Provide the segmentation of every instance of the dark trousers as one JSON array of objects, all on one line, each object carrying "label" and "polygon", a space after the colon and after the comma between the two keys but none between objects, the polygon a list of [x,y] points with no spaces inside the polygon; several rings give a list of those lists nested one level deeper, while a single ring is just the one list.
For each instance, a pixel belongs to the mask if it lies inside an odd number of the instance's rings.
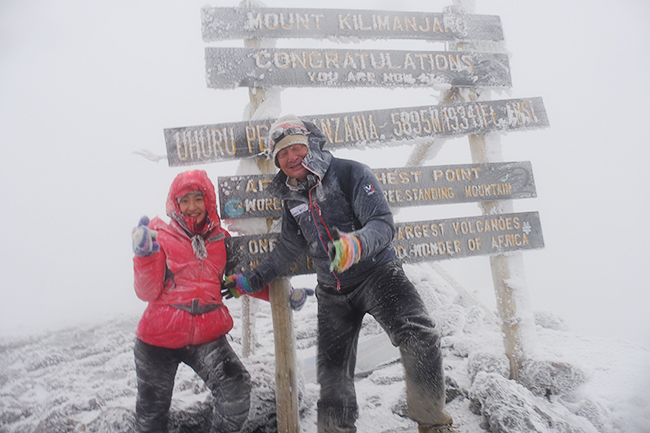
[{"label": "dark trousers", "polygon": [[176,349],[153,346],[136,339],[134,350],[138,388],[135,430],[141,433],[148,432],[167,433],[168,412],[170,407],[175,377],[179,363],[183,362],[192,368],[203,380],[215,399],[211,432],[216,433],[239,432],[248,415],[250,403],[250,375],[233,350],[224,335],[213,342]]},{"label": "dark trousers", "polygon": [[425,306],[416,289],[406,276],[399,261],[381,267],[364,282],[353,288],[342,288],[340,292],[333,288],[319,286],[316,292],[318,299],[318,380],[320,384],[320,398],[318,404],[318,433],[356,433],[355,423],[358,413],[354,383],[357,344],[363,318],[366,313],[371,314],[387,333],[394,345],[399,347],[405,372],[406,393],[409,417],[421,424],[449,424],[452,420],[444,409],[445,398],[443,369],[439,334],[429,316]]}]

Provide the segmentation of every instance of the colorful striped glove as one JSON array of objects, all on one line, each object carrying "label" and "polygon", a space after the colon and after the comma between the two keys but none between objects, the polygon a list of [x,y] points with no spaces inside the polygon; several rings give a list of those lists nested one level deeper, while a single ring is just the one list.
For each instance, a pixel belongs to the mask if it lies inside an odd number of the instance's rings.
[{"label": "colorful striped glove", "polygon": [[331,261],[330,268],[331,271],[340,272],[344,272],[350,268],[353,265],[359,262],[361,255],[361,244],[359,240],[356,236],[351,234],[341,233],[336,228],[331,231],[333,241],[328,243],[328,253]]},{"label": "colorful striped glove", "polygon": [[135,255],[141,257],[147,257],[160,250],[160,246],[157,240],[157,236],[158,232],[147,227],[150,222],[148,216],[143,216],[140,220],[137,227],[132,230],[132,247]]},{"label": "colorful striped glove", "polygon": [[242,274],[232,274],[234,275],[227,276],[222,283],[221,288],[221,294],[223,298],[228,299],[233,298],[238,298],[243,295],[253,293],[247,278]]}]

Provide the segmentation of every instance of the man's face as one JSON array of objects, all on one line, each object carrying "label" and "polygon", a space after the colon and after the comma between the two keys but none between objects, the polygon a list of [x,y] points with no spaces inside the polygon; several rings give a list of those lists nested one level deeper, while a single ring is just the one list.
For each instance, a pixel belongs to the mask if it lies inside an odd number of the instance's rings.
[{"label": "man's face", "polygon": [[276,157],[281,170],[289,177],[296,178],[301,181],[305,181],[308,171],[302,164],[303,159],[305,158],[308,152],[308,148],[306,145],[299,143],[295,143],[280,150]]}]

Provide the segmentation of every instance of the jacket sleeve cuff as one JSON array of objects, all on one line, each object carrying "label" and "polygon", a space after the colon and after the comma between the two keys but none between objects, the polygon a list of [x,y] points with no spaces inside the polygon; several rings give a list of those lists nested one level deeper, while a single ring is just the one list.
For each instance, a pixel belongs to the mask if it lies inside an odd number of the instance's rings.
[{"label": "jacket sleeve cuff", "polygon": [[248,281],[251,291],[250,293],[256,293],[263,289],[265,285],[260,276],[256,272],[252,271],[246,271],[243,275]]}]

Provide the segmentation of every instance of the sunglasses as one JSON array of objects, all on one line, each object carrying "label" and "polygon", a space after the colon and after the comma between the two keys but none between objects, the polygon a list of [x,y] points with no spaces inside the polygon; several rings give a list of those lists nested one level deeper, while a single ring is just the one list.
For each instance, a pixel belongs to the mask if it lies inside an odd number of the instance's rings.
[{"label": "sunglasses", "polygon": [[279,128],[274,131],[273,132],[270,137],[273,144],[277,143],[281,140],[287,136],[294,135],[309,135],[309,133],[306,129],[299,127],[290,126],[285,128]]}]

